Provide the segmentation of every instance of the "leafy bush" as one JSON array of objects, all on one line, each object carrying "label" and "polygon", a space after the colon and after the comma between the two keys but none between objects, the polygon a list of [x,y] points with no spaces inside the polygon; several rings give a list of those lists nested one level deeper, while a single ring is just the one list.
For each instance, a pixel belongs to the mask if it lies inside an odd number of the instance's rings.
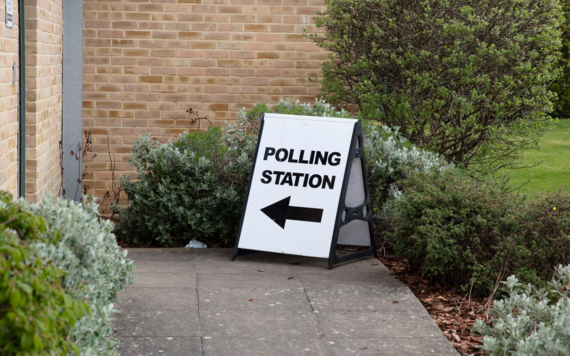
[{"label": "leafy bush", "polygon": [[[549,281],[552,277],[553,272],[552,267],[561,264],[567,264],[570,260],[570,195],[560,190],[559,192],[545,193],[539,194],[527,204],[521,213],[519,229],[519,233],[526,243],[527,248],[532,252],[532,258],[527,262],[528,268],[537,272],[537,277],[544,281]],[[525,281],[530,281],[521,277],[517,275],[521,279]]]},{"label": "leafy bush", "polygon": [[121,177],[121,184],[130,201],[130,206],[125,209],[116,206],[111,209],[119,214],[119,220],[115,231],[118,237],[130,243],[143,244],[153,240],[164,246],[178,246],[194,238],[210,243],[231,241],[237,232],[245,188],[243,176],[233,169],[232,160],[234,156],[223,143],[221,130],[214,128],[205,133],[195,132],[180,135],[178,142],[161,144],[152,140],[151,135],[143,136],[135,140],[130,162],[139,173],[137,182],[125,177]]},{"label": "leafy bush", "polygon": [[371,198],[377,246],[380,250],[392,252],[394,242],[389,236],[392,226],[393,211],[399,200],[403,195],[396,183],[408,177],[410,173],[415,171],[430,172],[434,170],[444,171],[455,168],[436,154],[419,149],[408,140],[399,134],[399,128],[392,129],[386,126],[382,126],[369,122],[364,124],[364,141]]},{"label": "leafy bush", "polygon": [[[510,192],[507,179],[491,177],[475,179],[465,175],[459,170],[447,170],[442,172],[413,172],[401,182],[404,192],[394,211],[392,237],[396,254],[407,258],[411,267],[431,278],[439,278],[467,289],[473,287],[482,291],[494,291],[496,285],[506,275],[515,274],[524,281],[541,285],[552,276],[552,265],[570,263],[569,211],[570,197],[566,194],[549,194],[529,203],[525,198]],[[560,205],[553,211],[553,203]]]},{"label": "leafy bush", "polygon": [[551,85],[550,89],[557,93],[558,97],[554,104],[554,111],[551,115],[566,118],[570,117],[570,0],[562,0],[560,1],[566,22],[565,20],[561,27],[562,37],[561,35],[562,44],[561,57],[559,63],[560,68],[562,71],[562,75]]},{"label": "leafy bush", "polygon": [[478,286],[482,284],[487,287],[495,281],[502,261],[496,253],[508,252],[497,249],[506,235],[510,236],[516,229],[515,211],[522,202],[517,196],[509,194],[509,188],[504,180],[491,180],[480,182],[464,176],[458,171],[447,171],[439,173],[421,172],[413,173],[401,183],[405,193],[394,212],[392,237],[395,242],[395,253],[407,259],[411,267],[430,277],[440,277],[448,282],[461,285],[475,280]]},{"label": "leafy bush", "polygon": [[43,220],[10,203],[11,199],[10,195],[0,191],[0,350],[3,355],[64,355],[73,352],[79,354],[81,350],[67,337],[70,331],[89,308],[86,302],[73,299],[67,295],[61,285],[63,271],[50,262],[38,257],[35,250],[27,242],[41,241],[40,236],[47,229]]},{"label": "leafy bush", "polygon": [[114,224],[107,220],[99,220],[98,207],[94,202],[82,203],[46,196],[39,205],[18,201],[24,210],[43,218],[47,224],[42,240],[31,243],[39,257],[66,271],[61,281],[63,288],[75,301],[89,301],[90,313],[85,315],[77,321],[69,335],[80,350],[81,355],[114,355],[116,351],[113,347],[115,342],[107,338],[112,321],[113,303],[118,301],[117,294],[127,283],[132,283],[134,279],[129,272],[133,270],[132,261],[126,259],[127,251],[121,251],[112,232]]},{"label": "leafy bush", "polygon": [[[122,186],[132,203],[126,209],[116,206],[112,208],[119,216],[115,231],[118,237],[129,243],[144,244],[152,241],[165,246],[181,245],[194,238],[210,244],[233,242],[236,237],[259,132],[261,114],[270,112],[294,115],[347,118],[352,118],[352,114],[344,110],[337,110],[323,100],[316,100],[315,105],[292,102],[288,100],[280,101],[272,111],[264,104],[258,104],[250,110],[241,109],[234,124],[227,124],[223,132],[216,128],[203,133],[193,132],[180,135],[177,142],[161,144],[147,135],[136,140],[130,163],[136,167],[139,173],[138,180],[133,182],[126,177],[122,177]],[[394,129],[369,123],[364,125],[365,147],[375,210],[374,216],[376,224],[387,224],[391,210],[387,206],[381,209],[387,199],[391,201],[402,194],[394,184],[413,170],[425,170],[435,167],[443,170],[452,167],[436,155],[417,148]],[[383,229],[376,229],[380,240],[387,241],[382,234]]]},{"label": "leafy bush", "polygon": [[493,171],[503,166],[516,166],[522,157],[521,149],[538,147],[540,137],[551,127],[550,118],[544,113],[552,111],[552,100],[556,97],[547,88],[559,75],[558,63],[560,43],[559,28],[563,19],[558,0],[500,0],[491,2],[484,0],[431,0],[419,2],[411,0],[324,0],[328,9],[316,18],[316,26],[325,30],[323,35],[310,35],[317,45],[331,53],[330,60],[323,63],[322,93],[324,98],[334,105],[357,105],[363,118],[378,120],[391,127],[401,127],[403,135],[419,147],[443,156],[460,167],[486,172]]},{"label": "leafy bush", "polygon": [[[144,244],[153,241],[164,246],[179,246],[194,238],[211,245],[231,243],[236,237],[255,151],[261,114],[271,111],[263,104],[259,104],[249,111],[242,109],[238,114],[236,124],[227,124],[224,132],[215,127],[204,133],[194,132],[181,134],[176,142],[160,143],[151,139],[151,135],[142,136],[135,141],[130,163],[139,173],[136,182],[122,176],[121,183],[130,200],[128,208],[112,207],[119,217],[115,231],[118,237],[129,243]],[[347,111],[337,111],[325,102],[317,101],[313,106],[285,100],[277,105],[273,112],[303,115],[343,117],[351,117]]]},{"label": "leafy bush", "polygon": [[[479,319],[474,325],[474,330],[484,336],[482,349],[492,356],[507,355],[525,356],[540,355],[561,356],[570,354],[570,266],[559,265],[547,289],[520,283],[516,276],[510,276],[505,283],[507,290],[507,295],[504,299],[495,301],[493,306],[488,313],[492,316],[489,326]],[[550,301],[554,299],[554,304]]]}]

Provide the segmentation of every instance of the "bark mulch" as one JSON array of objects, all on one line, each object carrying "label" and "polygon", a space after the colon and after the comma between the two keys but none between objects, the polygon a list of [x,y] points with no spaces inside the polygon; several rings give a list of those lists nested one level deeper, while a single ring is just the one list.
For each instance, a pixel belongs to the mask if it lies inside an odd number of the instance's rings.
[{"label": "bark mulch", "polygon": [[482,338],[470,332],[477,318],[487,322],[489,318],[484,307],[487,298],[469,298],[469,294],[459,295],[457,290],[448,286],[437,283],[432,283],[420,275],[412,273],[409,269],[405,259],[380,256],[379,260],[390,270],[395,277],[407,285],[420,301],[445,335],[460,354],[465,355],[473,354],[478,356],[486,354],[476,346],[482,345]]}]

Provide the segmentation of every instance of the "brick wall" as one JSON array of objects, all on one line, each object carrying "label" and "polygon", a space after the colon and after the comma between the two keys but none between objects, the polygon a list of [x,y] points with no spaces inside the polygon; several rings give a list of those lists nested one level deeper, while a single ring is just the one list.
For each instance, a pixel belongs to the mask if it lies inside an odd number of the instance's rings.
[{"label": "brick wall", "polygon": [[215,125],[222,125],[224,120],[231,120],[242,107],[250,108],[257,103],[272,104],[286,97],[312,103],[320,87],[308,81],[308,76],[321,76],[320,63],[327,55],[302,36],[303,28],[315,33],[312,17],[322,6],[323,0],[157,0],[105,1],[84,0],[84,129],[93,133],[94,151],[99,155],[85,166],[91,172],[84,182],[92,188],[91,193],[100,196],[110,188],[109,156],[106,143],[109,132],[110,151],[116,155],[117,177],[131,170],[127,163],[133,138],[149,132],[164,138],[196,128],[198,124],[188,120],[185,110],[191,107],[212,119]]},{"label": "brick wall", "polygon": [[59,143],[61,139],[62,103],[62,0],[26,0],[26,7],[26,145],[26,199],[30,201],[38,201],[47,192],[57,193],[60,187],[60,168]]},{"label": "brick wall", "polygon": [[18,37],[19,32],[17,3],[14,4],[14,28],[6,28],[6,16],[5,1],[1,1],[0,4],[0,190],[7,191],[16,197],[17,191],[17,172],[18,168],[17,159],[17,144],[18,122],[17,114],[18,100],[17,96],[18,88],[12,86],[13,75],[12,66],[14,62],[18,63]]}]

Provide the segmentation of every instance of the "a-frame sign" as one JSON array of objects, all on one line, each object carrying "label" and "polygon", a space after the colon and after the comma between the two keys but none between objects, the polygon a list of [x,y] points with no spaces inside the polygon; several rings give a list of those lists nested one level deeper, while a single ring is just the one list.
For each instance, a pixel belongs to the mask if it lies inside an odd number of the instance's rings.
[{"label": "a-frame sign", "polygon": [[[372,221],[372,212],[367,180],[361,122],[358,120],[275,114],[265,114],[262,120],[246,199],[232,261],[238,256],[247,253],[261,251],[327,258],[331,269],[333,265],[351,259],[376,254]],[[336,255],[337,244],[365,246],[365,250],[341,256]]]}]

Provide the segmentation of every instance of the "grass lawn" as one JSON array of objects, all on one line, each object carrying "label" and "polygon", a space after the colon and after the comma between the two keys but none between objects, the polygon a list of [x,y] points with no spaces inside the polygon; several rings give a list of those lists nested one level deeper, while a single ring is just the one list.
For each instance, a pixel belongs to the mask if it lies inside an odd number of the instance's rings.
[{"label": "grass lawn", "polygon": [[532,196],[541,191],[558,191],[559,188],[566,187],[565,191],[570,192],[570,119],[562,119],[555,124],[555,128],[543,137],[540,150],[530,150],[526,151],[524,156],[526,161],[531,164],[539,160],[544,162],[536,167],[521,169],[503,169],[501,172],[511,177],[512,187],[517,186],[528,180],[529,176],[532,175],[531,182],[520,189],[521,193],[527,194]]}]

